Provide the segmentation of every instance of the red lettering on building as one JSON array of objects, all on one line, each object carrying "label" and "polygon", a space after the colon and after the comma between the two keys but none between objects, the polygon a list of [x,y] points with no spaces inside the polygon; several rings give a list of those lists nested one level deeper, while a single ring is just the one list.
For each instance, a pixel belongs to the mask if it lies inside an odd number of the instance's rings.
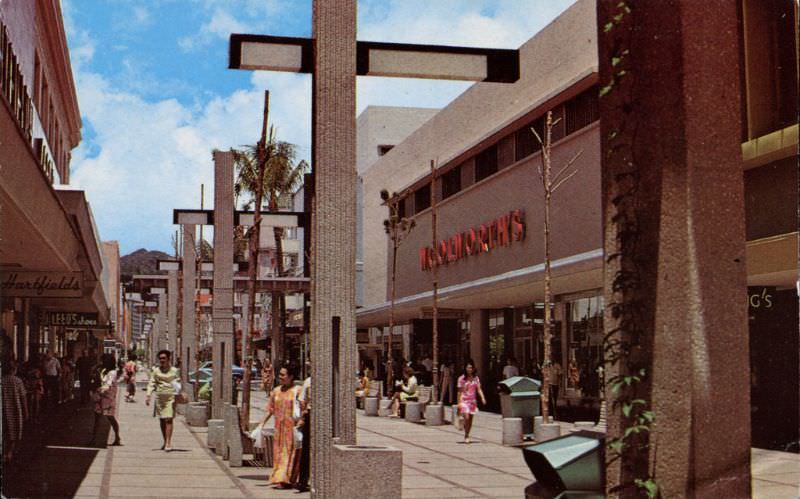
[{"label": "red lettering on building", "polygon": [[432,269],[434,265],[443,265],[453,263],[463,258],[490,251],[498,247],[510,246],[514,241],[523,241],[525,237],[525,229],[524,210],[519,209],[500,216],[495,219],[439,241],[435,247],[424,247],[419,249],[419,261],[421,270],[426,271]]},{"label": "red lettering on building", "polygon": [[465,241],[465,251],[468,256],[470,256],[477,253],[476,242],[477,244],[477,236],[475,230],[471,228],[466,234]]}]

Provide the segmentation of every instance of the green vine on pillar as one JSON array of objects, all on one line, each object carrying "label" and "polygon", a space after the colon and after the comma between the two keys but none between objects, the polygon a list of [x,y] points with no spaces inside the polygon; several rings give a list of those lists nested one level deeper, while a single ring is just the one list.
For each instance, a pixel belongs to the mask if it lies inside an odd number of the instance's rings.
[{"label": "green vine on pillar", "polygon": [[637,212],[637,197],[640,177],[634,155],[635,119],[626,119],[630,113],[635,81],[631,65],[632,10],[627,2],[622,1],[613,6],[601,34],[609,47],[611,76],[600,84],[599,95],[619,118],[613,121],[618,127],[608,132],[605,140],[607,147],[604,159],[610,172],[612,194],[608,198],[613,215],[608,221],[614,225],[614,251],[610,251],[607,243],[606,263],[613,273],[611,296],[606,305],[607,332],[604,338],[605,373],[614,373],[605,381],[610,392],[611,411],[618,411],[621,423],[614,435],[607,443],[606,468],[620,466],[622,481],[607,492],[628,497],[636,496],[659,497],[659,489],[651,470],[648,457],[651,452],[650,433],[656,417],[650,405],[647,339],[642,329],[644,304],[640,299],[643,286],[641,279],[643,272],[642,259],[646,258],[639,249],[641,232]]}]

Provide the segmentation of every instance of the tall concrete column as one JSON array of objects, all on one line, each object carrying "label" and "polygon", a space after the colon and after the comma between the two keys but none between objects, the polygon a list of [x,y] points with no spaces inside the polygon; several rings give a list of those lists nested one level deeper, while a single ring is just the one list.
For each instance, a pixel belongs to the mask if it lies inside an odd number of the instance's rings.
[{"label": "tall concrete column", "polygon": [[[598,1],[603,216],[604,222],[606,330],[617,343],[605,360],[619,352],[622,358],[608,366],[608,381],[616,375],[646,373],[642,381],[614,392],[608,383],[609,433],[615,438],[637,423],[633,419],[645,409],[655,414],[651,429],[626,440],[622,458],[609,467],[608,488],[652,476],[662,497],[750,497],[750,392],[746,289],[744,210],[737,1],[666,0],[655,2]],[[635,397],[648,403],[634,405],[630,418],[621,413],[620,398]],[[622,497],[639,497],[640,491],[634,486],[615,493]]]},{"label": "tall concrete column", "polygon": [[158,317],[156,317],[156,323],[152,326],[158,333],[158,337],[164,346],[165,349],[170,350],[172,346],[169,341],[169,328],[167,324],[167,295],[164,289],[162,287],[158,293]]},{"label": "tall concrete column", "polygon": [[178,270],[171,270],[168,272],[167,307],[167,313],[168,349],[172,352],[173,362],[178,359],[179,353],[177,349],[178,333],[178,302],[179,298],[178,281]]},{"label": "tall concrete column", "polygon": [[312,221],[313,241],[311,263],[312,294],[311,299],[312,400],[312,493],[317,497],[331,497],[332,477],[332,445],[334,437],[344,444],[355,444],[355,410],[352,392],[352,376],[356,368],[355,313],[356,182],[355,124],[356,26],[356,0],[322,1],[313,2],[313,36],[315,40],[312,124],[315,211]]},{"label": "tall concrete column", "polygon": [[196,265],[195,238],[195,225],[183,224],[183,246],[182,269],[183,280],[182,291],[182,330],[181,357],[183,361],[181,373],[182,382],[186,382],[188,372],[196,370],[195,325]]},{"label": "tall concrete column", "polygon": [[234,214],[233,183],[234,177],[232,152],[213,151],[215,168],[214,197],[214,260],[212,317],[213,325],[213,357],[212,418],[222,419],[224,414],[223,402],[231,402],[232,386],[231,367],[233,363],[234,338],[233,333],[233,218]]},{"label": "tall concrete column", "polygon": [[[470,351],[476,370],[480,376],[484,376],[488,375],[489,363],[489,344],[488,317],[487,311],[483,309],[473,310],[469,311],[470,329]],[[464,366],[456,366],[458,371]]]}]

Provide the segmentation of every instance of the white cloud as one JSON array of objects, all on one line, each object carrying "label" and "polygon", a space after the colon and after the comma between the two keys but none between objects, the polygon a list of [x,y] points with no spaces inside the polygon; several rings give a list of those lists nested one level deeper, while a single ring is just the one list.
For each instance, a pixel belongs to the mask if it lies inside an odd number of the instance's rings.
[{"label": "white cloud", "polygon": [[211,154],[213,149],[225,149],[255,142],[261,129],[264,87],[272,90],[270,121],[278,126],[279,139],[298,144],[301,158],[308,158],[310,151],[310,77],[291,74],[253,74],[250,88],[215,98],[199,108],[190,108],[173,99],[149,101],[134,93],[113,88],[107,78],[85,69],[85,63],[75,64],[76,83],[84,122],[96,133],[91,141],[85,141],[74,153],[71,186],[85,190],[93,206],[102,238],[121,240],[123,254],[141,247],[166,251],[175,228],[172,224],[172,209],[177,208],[199,208],[199,184],[206,185],[206,206],[211,206],[213,198],[213,164]]},{"label": "white cloud", "polygon": [[[277,126],[279,138],[298,145],[299,160],[310,158],[311,97],[310,76],[297,74],[254,72],[246,86],[229,94],[212,96],[209,100],[187,106],[174,99],[161,99],[138,87],[113,87],[112,79],[89,69],[95,45],[86,33],[75,29],[69,14],[69,2],[65,1],[65,16],[72,43],[71,51],[80,105],[85,124],[96,134],[74,151],[72,185],[85,190],[93,206],[102,239],[120,239],[123,254],[141,247],[169,252],[174,208],[199,208],[199,184],[206,185],[206,208],[213,203],[213,179],[212,148],[225,149],[255,142],[260,132],[264,89],[271,90],[270,122]],[[517,48],[572,1],[556,2],[541,0],[499,2],[494,10],[486,10],[484,3],[449,0],[426,2],[396,0],[389,3],[365,3],[361,8],[359,39],[367,40]],[[368,105],[402,105],[420,107],[442,107],[468,87],[468,83],[360,77],[358,81],[358,112]],[[205,0],[210,17],[196,36],[182,40],[183,50],[192,50],[218,39],[226,39],[231,32],[258,32],[236,17],[236,9],[225,2]],[[247,1],[237,6],[264,14],[264,3]],[[281,3],[273,0],[266,7],[279,10]]]},{"label": "white cloud", "polygon": [[198,34],[182,38],[178,40],[178,44],[181,49],[185,51],[189,51],[201,48],[210,44],[214,41],[220,39],[227,40],[231,33],[245,33],[253,31],[248,25],[236,19],[232,13],[220,8],[216,8],[213,13],[210,20],[202,25]]},{"label": "white cloud", "polygon": [[142,6],[135,6],[133,9],[134,18],[137,23],[141,26],[145,26],[150,24],[151,18],[150,13],[148,9]]}]

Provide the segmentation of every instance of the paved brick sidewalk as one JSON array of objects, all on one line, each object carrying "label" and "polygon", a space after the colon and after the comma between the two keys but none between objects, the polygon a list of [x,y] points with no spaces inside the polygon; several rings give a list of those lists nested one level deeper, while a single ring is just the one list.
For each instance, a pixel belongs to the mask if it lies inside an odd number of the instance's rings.
[{"label": "paved brick sidewalk", "polygon": [[[206,429],[186,427],[182,417],[176,418],[173,444],[176,450],[168,454],[160,450],[161,438],[157,420],[152,417],[152,408],[145,407],[143,394],[139,391],[136,403],[124,403],[120,389],[119,417],[123,447],[87,447],[92,431],[93,415],[91,407],[68,402],[47,420],[51,422],[33,436],[39,445],[23,451],[19,465],[3,470],[3,491],[6,497],[51,497],[106,498],[129,497],[174,498],[187,497],[302,498],[310,495],[273,489],[267,483],[269,469],[252,467],[232,468],[205,448]],[[533,480],[519,449],[501,446],[500,418],[497,414],[479,413],[473,430],[474,444],[463,444],[461,434],[451,426],[429,427],[395,419],[366,417],[359,410],[357,435],[359,444],[390,446],[403,450],[403,498],[492,497],[522,497],[524,488]],[[800,498],[800,455],[753,449],[753,497],[776,499]],[[252,420],[261,418],[265,401],[264,393],[253,391]],[[95,444],[104,444],[112,439],[106,423]]]}]

